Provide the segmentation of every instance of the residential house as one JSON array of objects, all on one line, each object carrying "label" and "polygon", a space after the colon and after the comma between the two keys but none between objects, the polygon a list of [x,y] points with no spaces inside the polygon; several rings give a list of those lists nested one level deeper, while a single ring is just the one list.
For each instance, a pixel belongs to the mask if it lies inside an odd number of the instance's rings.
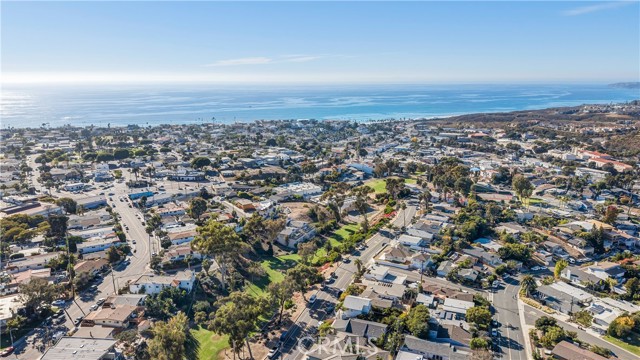
[{"label": "residential house", "polygon": [[92,326],[97,325],[110,327],[125,328],[129,327],[129,321],[132,317],[132,314],[137,311],[138,307],[130,305],[115,305],[112,307],[103,307],[91,312],[83,319],[82,324],[84,326]]},{"label": "residential house", "polygon": [[188,230],[175,232],[171,232],[167,235],[173,246],[174,245],[178,245],[190,242],[195,239],[196,234],[197,236],[197,231],[192,229],[193,230]]},{"label": "residential house", "polygon": [[105,339],[90,337],[77,337],[63,337],[54,345],[46,350],[38,360],[59,360],[63,359],[70,360],[109,360],[118,359],[122,356],[115,348],[116,340],[112,339]]},{"label": "residential house", "polygon": [[611,262],[606,261],[604,262],[597,262],[592,265],[587,266],[585,271],[594,275],[604,280],[611,278],[617,280],[620,284],[624,278],[625,270],[619,264]]},{"label": "residential house", "polygon": [[359,297],[360,296],[347,295],[343,302],[342,318],[352,318],[363,314],[367,314],[371,311],[372,307],[372,300],[367,298]]},{"label": "residential house", "polygon": [[18,259],[13,260],[6,264],[5,270],[11,274],[28,270],[43,269],[47,263],[53,259],[58,257],[63,252],[51,252],[53,253],[48,253],[26,257]]},{"label": "residential house", "polygon": [[424,248],[428,246],[428,244],[423,238],[415,236],[407,235],[408,234],[403,234],[398,238],[398,242],[403,245],[415,250],[419,250]]},{"label": "residential house", "polygon": [[129,289],[131,293],[138,294],[154,294],[158,293],[163,289],[169,287],[177,287],[190,292],[194,284],[195,278],[195,273],[189,269],[185,271],[181,271],[174,275],[163,275],[145,274],[140,276],[140,277],[129,284]]},{"label": "residential house", "polygon": [[443,306],[443,310],[447,312],[454,313],[459,317],[457,318],[464,319],[466,316],[466,311],[470,308],[474,306],[473,301],[469,301],[456,299],[452,298],[445,298]]},{"label": "residential house", "polygon": [[91,240],[80,243],[76,245],[79,254],[84,254],[102,251],[114,246],[121,244],[120,239],[116,236],[111,236],[113,237],[108,237]]},{"label": "residential house", "polygon": [[420,339],[410,335],[405,335],[404,343],[400,348],[396,356],[396,360],[466,360],[470,358],[471,353],[452,344],[436,342]]},{"label": "residential house", "polygon": [[[339,331],[334,335],[328,336],[323,343],[312,345],[310,349],[304,352],[304,360],[370,360],[385,359],[389,358],[389,352],[378,348],[372,344],[365,338],[355,334],[351,334],[346,332]],[[358,348],[358,352],[353,350]]]},{"label": "residential house", "polygon": [[316,230],[310,223],[302,221],[289,221],[287,225],[277,236],[276,241],[284,246],[295,248],[299,243],[307,241],[314,237],[316,234]]},{"label": "residential house", "polygon": [[556,344],[556,345],[551,352],[554,358],[560,360],[607,360],[607,358],[580,347],[574,344],[564,340]]}]

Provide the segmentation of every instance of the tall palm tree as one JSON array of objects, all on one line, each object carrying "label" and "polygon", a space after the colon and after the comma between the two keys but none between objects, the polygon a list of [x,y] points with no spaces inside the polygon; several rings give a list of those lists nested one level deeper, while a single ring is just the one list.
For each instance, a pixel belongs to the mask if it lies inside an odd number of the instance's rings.
[{"label": "tall palm tree", "polygon": [[358,259],[354,260],[354,263],[357,268],[357,272],[360,274],[362,272],[362,268],[363,264],[360,258],[356,258]]},{"label": "tall palm tree", "polygon": [[428,189],[423,192],[423,193],[419,195],[419,200],[422,202],[424,202],[424,212],[427,213],[429,212],[430,202],[432,195]]},{"label": "tall palm tree", "polygon": [[533,276],[529,275],[525,275],[522,279],[521,284],[521,289],[524,290],[524,291],[528,298],[537,288],[537,285]]}]

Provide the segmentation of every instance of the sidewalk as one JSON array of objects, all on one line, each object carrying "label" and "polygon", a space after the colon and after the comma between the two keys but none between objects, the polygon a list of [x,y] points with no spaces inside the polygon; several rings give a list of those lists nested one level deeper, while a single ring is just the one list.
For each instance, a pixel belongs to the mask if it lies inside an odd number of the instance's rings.
[{"label": "sidewalk", "polygon": [[533,352],[529,335],[530,330],[534,328],[534,327],[526,324],[525,317],[525,313],[524,304],[518,295],[517,301],[518,309],[520,320],[520,325],[522,329],[523,333],[524,339],[523,339],[525,347],[525,354],[527,359],[533,359]]}]

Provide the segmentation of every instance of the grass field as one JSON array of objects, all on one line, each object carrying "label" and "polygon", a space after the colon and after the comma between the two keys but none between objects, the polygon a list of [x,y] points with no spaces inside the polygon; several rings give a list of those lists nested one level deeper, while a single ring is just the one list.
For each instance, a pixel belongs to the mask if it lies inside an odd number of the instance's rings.
[{"label": "grass field", "polygon": [[338,246],[346,239],[351,235],[358,231],[359,225],[357,224],[346,224],[341,227],[335,231],[329,237],[332,246]]},{"label": "grass field", "polygon": [[191,330],[195,337],[199,341],[200,347],[198,356],[199,360],[214,360],[218,359],[218,354],[223,350],[228,347],[228,336],[220,336],[204,328],[200,327]]},{"label": "grass field", "polygon": [[294,266],[300,259],[299,255],[295,254],[290,254],[277,257],[269,257],[264,259],[261,263],[262,268],[265,270],[266,275],[262,278],[256,279],[249,285],[246,288],[247,291],[258,296],[263,295],[270,283],[282,281],[284,278],[284,274],[286,270]]},{"label": "grass field", "polygon": [[640,356],[640,334],[633,332],[629,335],[630,341],[626,342],[608,335],[604,336],[604,339],[636,355]]},{"label": "grass field", "polygon": [[364,184],[369,186],[374,190],[375,194],[386,193],[386,183],[385,179],[374,179],[369,181],[368,181]]},{"label": "grass field", "polygon": [[[328,240],[333,247],[338,246],[347,238],[352,234],[358,231],[359,225],[355,224],[346,224],[341,227],[328,236]],[[320,247],[316,252],[314,256],[311,260],[312,263],[315,263],[328,254],[324,247]]]},{"label": "grass field", "polygon": [[[386,180],[384,179],[375,179],[368,181],[364,184],[373,188],[375,194],[385,193],[387,192],[386,187]],[[417,180],[409,178],[410,179],[405,179],[405,184],[416,184]]]}]

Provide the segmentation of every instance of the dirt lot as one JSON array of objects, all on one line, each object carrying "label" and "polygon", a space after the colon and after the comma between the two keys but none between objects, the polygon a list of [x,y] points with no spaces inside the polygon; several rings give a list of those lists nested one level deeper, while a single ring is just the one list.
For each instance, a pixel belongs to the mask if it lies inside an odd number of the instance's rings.
[{"label": "dirt lot", "polygon": [[287,202],[282,204],[283,208],[288,208],[291,212],[289,215],[290,219],[302,221],[311,222],[311,220],[307,214],[309,208],[314,205],[309,203],[303,202]]}]

